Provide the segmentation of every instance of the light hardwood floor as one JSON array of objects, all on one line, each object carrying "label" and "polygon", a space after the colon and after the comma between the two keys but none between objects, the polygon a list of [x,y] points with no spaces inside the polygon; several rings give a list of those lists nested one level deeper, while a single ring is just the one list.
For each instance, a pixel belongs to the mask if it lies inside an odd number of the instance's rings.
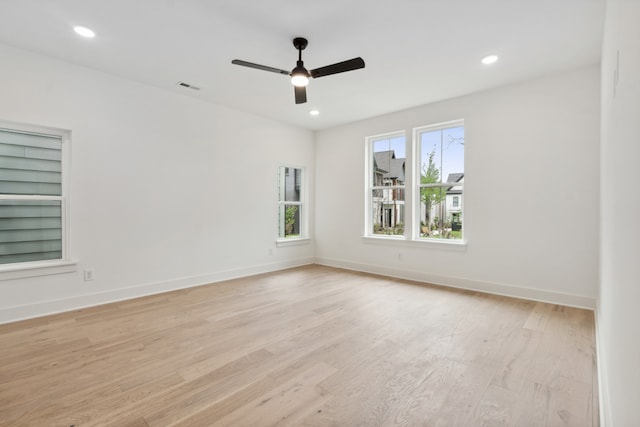
[{"label": "light hardwood floor", "polygon": [[593,312],[585,310],[432,286],[319,266],[310,266],[193,288],[0,326],[0,426],[271,426],[593,426],[598,425]]}]

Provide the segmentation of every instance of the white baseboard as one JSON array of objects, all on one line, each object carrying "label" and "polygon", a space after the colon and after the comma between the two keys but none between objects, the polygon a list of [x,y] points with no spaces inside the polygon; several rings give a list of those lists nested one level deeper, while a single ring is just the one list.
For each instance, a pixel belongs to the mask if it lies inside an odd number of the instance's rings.
[{"label": "white baseboard", "polygon": [[208,274],[145,284],[124,288],[25,305],[0,308],[0,324],[12,322],[94,306],[119,301],[217,282],[316,263],[329,266],[411,280],[445,286],[507,296],[589,309],[595,309],[595,299],[590,297],[555,292],[448,276],[435,275],[424,272],[401,270],[382,266],[351,262],[328,258],[302,258],[294,260],[260,265],[238,269],[215,272]]},{"label": "white baseboard", "polygon": [[599,301],[597,301],[595,311],[594,309],[597,362],[598,397],[599,405],[599,409],[600,427],[612,426],[613,424],[611,419],[608,381],[608,377],[606,373],[606,357],[601,338],[602,334],[601,330]]},{"label": "white baseboard", "polygon": [[187,277],[165,281],[145,284],[102,292],[76,296],[68,298],[47,301],[26,305],[0,308],[0,324],[14,322],[89,307],[150,295],[181,289],[214,283],[232,279],[244,277],[312,264],[314,263],[314,258],[302,258],[282,262],[266,264],[231,270],[215,272],[209,274]]},{"label": "white baseboard", "polygon": [[315,259],[317,264],[376,274],[415,281],[450,287],[524,299],[593,310],[595,309],[595,298],[584,296],[516,286],[468,279],[452,276],[435,275],[427,272],[406,270],[374,265],[320,257]]}]

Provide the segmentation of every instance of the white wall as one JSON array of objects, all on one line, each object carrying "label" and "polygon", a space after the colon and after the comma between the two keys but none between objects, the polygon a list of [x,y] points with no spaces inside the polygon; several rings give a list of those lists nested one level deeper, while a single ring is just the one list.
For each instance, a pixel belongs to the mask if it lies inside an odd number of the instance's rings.
[{"label": "white wall", "polygon": [[640,183],[640,52],[640,2],[628,0],[607,0],[602,63],[602,117],[601,204],[600,289],[597,315],[602,411],[606,426],[640,426],[640,333],[637,328],[640,323],[640,230],[640,191],[628,189]]},{"label": "white wall", "polygon": [[309,167],[309,177],[313,178],[313,133],[261,118],[22,51],[0,45],[0,119],[72,130],[71,204],[71,255],[79,261],[79,269],[95,269],[95,281],[83,282],[81,272],[0,282],[0,323],[102,302],[312,262],[314,245],[274,248],[277,231],[277,173],[280,162]]},{"label": "white wall", "polygon": [[[598,264],[599,178],[599,68],[595,66],[416,108],[319,132],[316,136],[316,257],[320,263],[492,292],[593,308],[597,291]],[[408,139],[412,134],[412,128],[461,118],[465,120],[466,163],[465,168],[465,236],[469,243],[465,251],[446,250],[434,245],[426,246],[369,243],[363,239],[365,136],[406,129]]]}]

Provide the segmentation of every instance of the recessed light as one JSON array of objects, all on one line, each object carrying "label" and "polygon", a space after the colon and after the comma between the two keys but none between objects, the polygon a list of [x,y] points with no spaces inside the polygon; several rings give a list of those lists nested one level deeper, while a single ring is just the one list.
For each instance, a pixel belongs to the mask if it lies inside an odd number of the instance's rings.
[{"label": "recessed light", "polygon": [[496,62],[498,60],[498,56],[496,55],[489,55],[482,58],[481,62],[486,65],[492,64]]},{"label": "recessed light", "polygon": [[318,110],[314,109],[312,110],[310,110],[309,113],[311,116],[317,116],[321,113]]},{"label": "recessed light", "polygon": [[95,32],[92,30],[86,27],[82,26],[76,26],[72,29],[79,35],[86,38],[91,38],[95,37]]}]

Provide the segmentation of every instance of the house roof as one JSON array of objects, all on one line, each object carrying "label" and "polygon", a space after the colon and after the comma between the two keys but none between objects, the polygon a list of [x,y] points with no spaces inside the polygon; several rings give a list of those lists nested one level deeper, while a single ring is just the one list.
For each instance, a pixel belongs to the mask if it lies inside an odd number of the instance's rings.
[{"label": "house roof", "polygon": [[447,182],[458,182],[464,177],[464,173],[450,173],[448,176],[446,183]]},{"label": "house roof", "polygon": [[397,179],[404,182],[405,180],[405,158],[396,158],[394,150],[388,150],[390,151],[374,152],[374,160],[377,170],[384,172],[383,178],[388,178]]},{"label": "house roof", "polygon": [[383,174],[388,172],[389,171],[382,169],[378,163],[378,161],[374,154],[374,170],[376,173],[380,173]]},{"label": "house roof", "polygon": [[[464,177],[464,173],[450,173],[447,178],[447,182],[460,182],[462,181]],[[448,188],[446,194],[451,195],[463,194],[462,193],[462,188],[459,186],[453,186]]]}]

